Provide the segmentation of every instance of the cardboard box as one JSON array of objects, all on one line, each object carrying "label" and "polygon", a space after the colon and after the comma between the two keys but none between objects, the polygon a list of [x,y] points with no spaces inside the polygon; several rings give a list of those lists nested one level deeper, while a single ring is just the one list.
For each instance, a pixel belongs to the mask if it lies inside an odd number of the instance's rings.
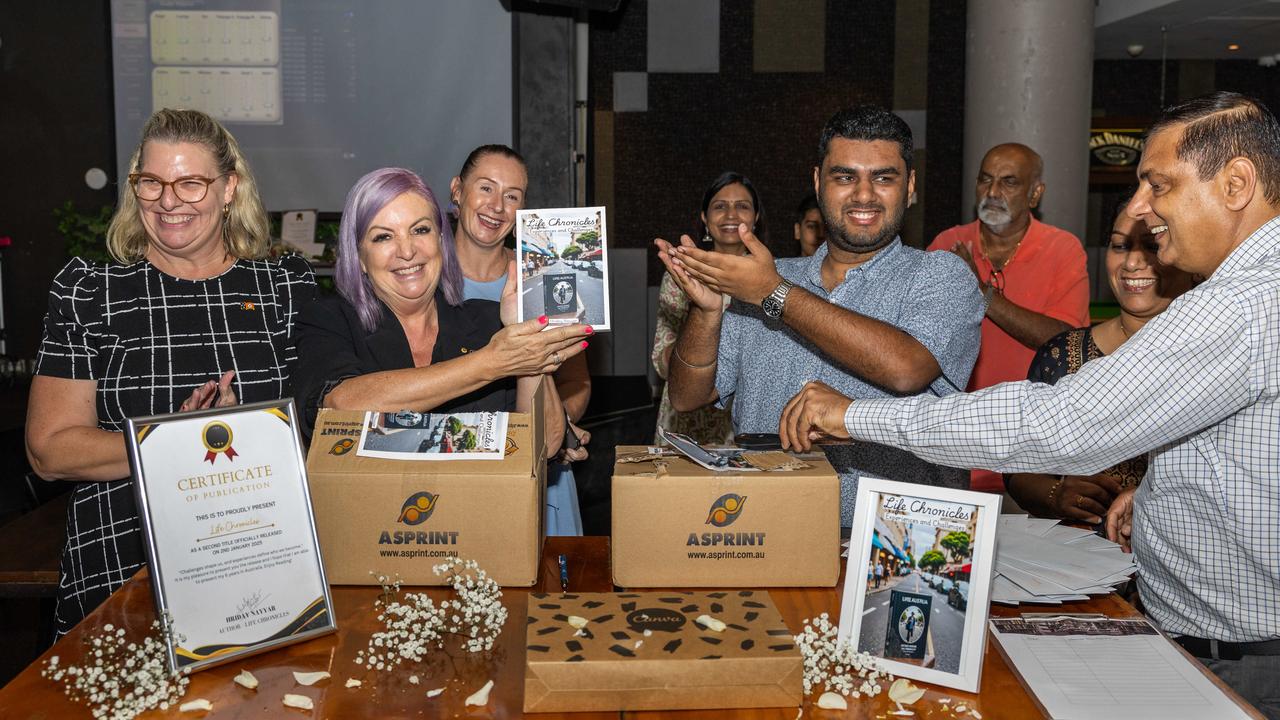
[{"label": "cardboard box", "polygon": [[[507,455],[503,460],[414,461],[364,457],[356,454],[364,412],[321,409],[308,455],[307,468],[318,536],[329,582],[335,584],[376,585],[370,571],[399,576],[409,585],[438,585],[444,582],[432,572],[432,566],[453,555],[474,560],[502,586],[530,586],[536,582],[543,545],[546,459],[540,414],[510,413],[507,431]],[[434,497],[431,513],[411,524],[399,520],[406,498],[425,491]]]},{"label": "cardboard box", "polygon": [[[674,592],[631,593],[529,594],[524,712],[690,709],[769,707],[800,707],[802,700],[803,659],[780,615],[765,591],[725,591],[706,593]],[[723,632],[714,632],[694,622],[703,613],[727,623]],[[567,620],[574,615],[590,620],[580,633]]]},{"label": "cardboard box", "polygon": [[[805,458],[806,469],[766,472],[710,471],[681,456],[634,463],[617,463],[612,481],[612,569],[614,584],[623,587],[756,587],[833,586],[838,579],[840,562],[840,482],[827,460]],[[645,447],[618,447],[618,457],[645,452]]]}]

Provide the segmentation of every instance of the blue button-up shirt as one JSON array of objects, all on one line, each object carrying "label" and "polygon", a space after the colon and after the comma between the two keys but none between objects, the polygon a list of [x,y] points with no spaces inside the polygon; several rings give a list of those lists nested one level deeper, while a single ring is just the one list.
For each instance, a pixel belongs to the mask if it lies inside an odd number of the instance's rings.
[{"label": "blue button-up shirt", "polygon": [[[927,391],[939,397],[965,388],[979,350],[981,322],[986,306],[972,273],[961,259],[950,253],[928,253],[905,246],[897,238],[868,261],[846,273],[844,280],[828,294],[822,283],[821,268],[828,251],[824,244],[813,257],[777,259],[778,272],[797,286],[840,307],[895,326],[913,337],[931,352],[943,371]],[[854,399],[896,397],[894,393],[864,379],[837,358],[830,357],[781,321],[768,319],[759,306],[733,301],[722,321],[716,384],[722,407],[732,399],[734,427],[738,433],[776,433],[784,406],[809,380],[818,380]],[[968,487],[968,471],[937,466],[895,449],[868,443],[824,447],[829,460],[841,476],[841,524],[850,525],[859,474],[962,489]]]}]

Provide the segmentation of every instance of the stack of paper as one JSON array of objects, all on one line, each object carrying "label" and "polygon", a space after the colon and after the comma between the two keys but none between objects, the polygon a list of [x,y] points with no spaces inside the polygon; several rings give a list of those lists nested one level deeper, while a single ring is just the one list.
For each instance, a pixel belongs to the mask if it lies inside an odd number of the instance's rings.
[{"label": "stack of paper", "polygon": [[1024,515],[1006,514],[1000,516],[998,524],[994,579],[992,585],[992,601],[1007,604],[1031,603],[1058,604],[1064,601],[1084,600],[1090,595],[1109,594],[1135,572],[1133,557],[1118,546],[1088,530],[1061,525],[1055,520],[1034,518]]},{"label": "stack of paper", "polygon": [[1187,658],[1168,640],[1143,619],[1023,618],[991,619],[992,635],[1020,679],[1048,717],[1075,720],[1204,720],[1243,720],[1248,715],[1212,683],[1203,668]]}]

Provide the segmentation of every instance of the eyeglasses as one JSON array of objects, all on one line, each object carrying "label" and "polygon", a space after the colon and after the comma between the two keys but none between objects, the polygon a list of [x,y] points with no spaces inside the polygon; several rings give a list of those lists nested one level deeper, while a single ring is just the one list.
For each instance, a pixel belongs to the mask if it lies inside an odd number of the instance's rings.
[{"label": "eyeglasses", "polygon": [[147,173],[132,173],[127,177],[137,198],[146,201],[155,201],[160,199],[166,186],[171,187],[176,197],[184,203],[198,203],[206,197],[209,186],[229,173],[224,173],[214,178],[208,178],[200,176],[184,176],[171,181],[165,181],[154,175]]}]

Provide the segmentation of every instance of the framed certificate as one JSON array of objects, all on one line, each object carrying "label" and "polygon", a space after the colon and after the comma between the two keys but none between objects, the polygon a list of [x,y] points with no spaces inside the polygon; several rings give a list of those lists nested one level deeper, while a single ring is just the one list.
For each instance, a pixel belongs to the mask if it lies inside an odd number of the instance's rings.
[{"label": "framed certificate", "polygon": [[332,603],[319,550],[301,444],[292,400],[284,400],[128,420],[128,449],[158,614],[172,619],[173,633],[168,652],[171,669],[193,671],[335,631]]},{"label": "framed certificate", "polygon": [[839,638],[850,642],[857,651],[872,654],[885,672],[976,693],[985,649],[996,530],[1002,496],[863,477],[859,482],[842,599]]}]

